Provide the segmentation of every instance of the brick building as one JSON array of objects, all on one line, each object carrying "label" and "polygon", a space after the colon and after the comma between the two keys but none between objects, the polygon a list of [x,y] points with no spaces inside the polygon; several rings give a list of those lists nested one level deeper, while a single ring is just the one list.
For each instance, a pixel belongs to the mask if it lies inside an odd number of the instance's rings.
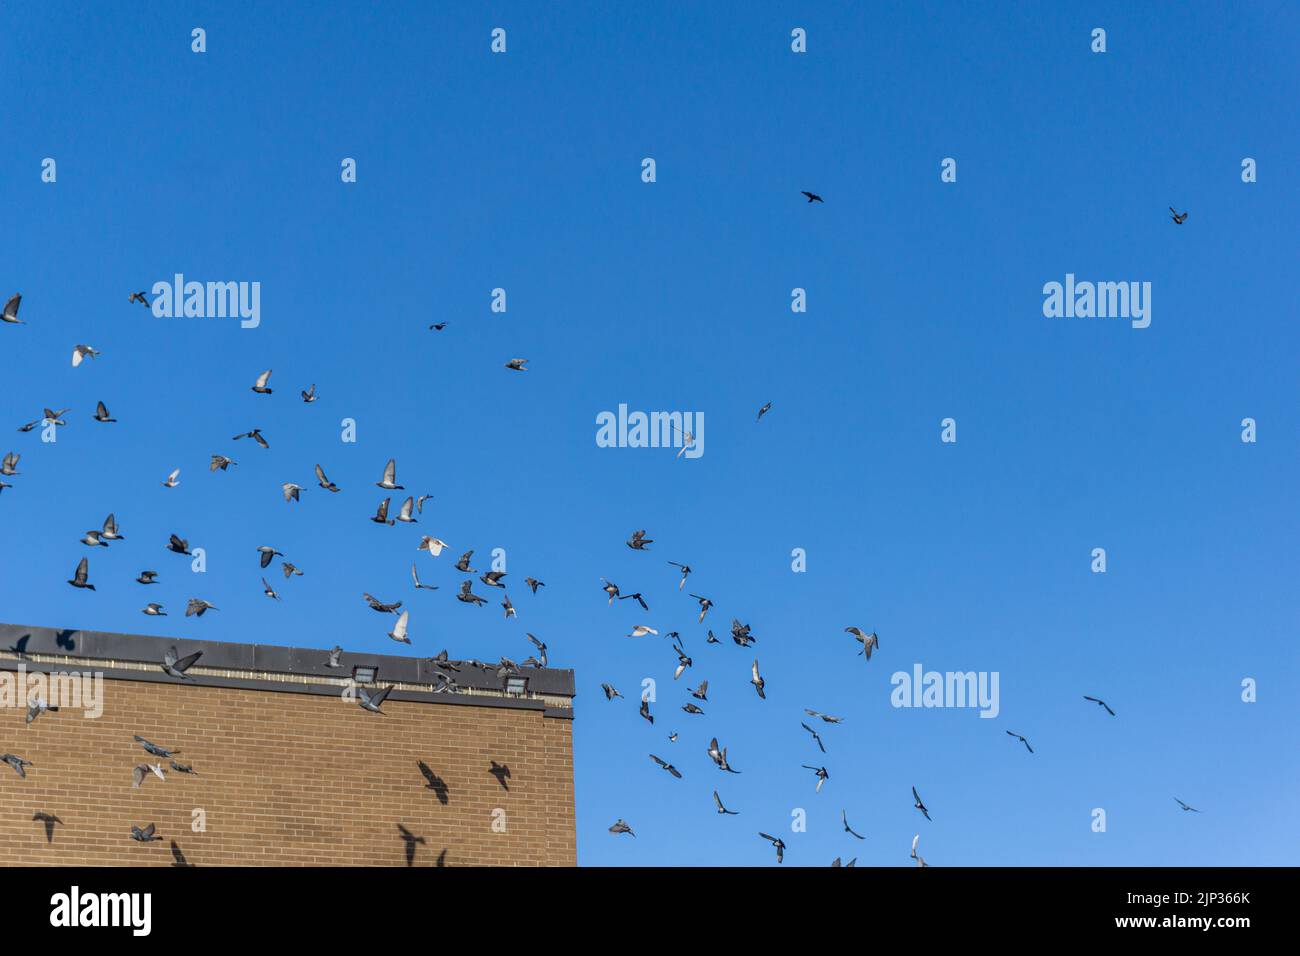
[{"label": "brick building", "polygon": [[[0,763],[0,865],[409,865],[437,865],[574,865],[576,861],[571,723],[574,680],[570,670],[523,668],[513,675],[465,661],[452,673],[426,659],[344,652],[338,669],[327,667],[323,650],[0,625],[0,751],[31,761],[25,776]],[[184,680],[163,673],[162,660],[171,646],[182,656],[203,652]],[[379,715],[357,705],[354,688],[377,689],[393,685]],[[140,788],[132,787],[135,767],[160,762],[167,779],[147,773]],[[131,839],[131,827],[154,823],[161,840],[145,843]],[[61,708],[27,721],[29,700],[38,697]],[[133,736],[179,752],[171,759],[149,755]],[[440,673],[450,673],[458,690],[438,692]],[[172,759],[197,773],[173,771]]]}]

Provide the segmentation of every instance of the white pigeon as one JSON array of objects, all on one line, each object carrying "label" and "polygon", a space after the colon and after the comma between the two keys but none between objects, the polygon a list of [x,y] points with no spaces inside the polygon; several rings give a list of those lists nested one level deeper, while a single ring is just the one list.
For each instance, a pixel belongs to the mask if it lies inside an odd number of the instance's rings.
[{"label": "white pigeon", "polygon": [[431,555],[435,557],[439,556],[444,548],[449,547],[447,543],[435,537],[424,535],[416,550],[427,550]]},{"label": "white pigeon", "polygon": [[404,610],[398,618],[393,631],[386,635],[394,640],[406,644],[410,644],[411,642],[407,634],[408,628],[409,612]]},{"label": "white pigeon", "polygon": [[89,357],[93,358],[99,355],[99,351],[90,346],[82,344],[77,344],[74,348],[71,359],[71,363],[74,368],[79,366],[85,357]]}]

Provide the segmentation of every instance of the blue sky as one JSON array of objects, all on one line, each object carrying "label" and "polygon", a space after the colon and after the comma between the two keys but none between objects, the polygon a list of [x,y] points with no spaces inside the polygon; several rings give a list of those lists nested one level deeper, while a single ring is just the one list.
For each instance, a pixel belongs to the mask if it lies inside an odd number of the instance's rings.
[{"label": "blue sky", "polygon": [[[773,864],[758,829],[785,835],[788,864],[906,864],[913,833],[931,864],[1292,864],[1300,828],[1295,807],[1297,451],[1295,6],[1271,4],[1097,4],[1086,14],[1025,2],[982,12],[966,4],[388,4],[43,6],[0,10],[5,132],[0,189],[8,227],[0,294],[23,293],[23,326],[0,326],[6,441],[24,472],[0,498],[2,619],[22,623],[393,652],[361,591],[408,602],[415,653],[522,659],[531,630],[579,680],[575,748],[579,862],[604,865]],[[125,296],[179,272],[193,279],[261,282],[261,324],[153,316]],[[705,454],[690,462],[667,450],[596,447],[595,416],[618,407],[705,413]],[[1001,714],[892,708],[890,674],[926,670],[999,672]],[[1065,278],[1152,283],[1152,322],[1043,318],[1042,286]],[[454,602],[456,554],[505,547],[518,621]],[[414,528],[370,524],[387,458],[409,491],[434,495]],[[91,556],[93,595],[63,584],[85,551],[76,538],[114,511],[128,540]],[[825,730],[831,779],[819,795],[800,764],[824,762],[799,724],[804,706],[846,718]],[[265,599],[253,548],[273,544],[307,572]],[[624,637],[637,622],[682,632],[696,667],[674,685],[667,641]],[[667,560],[688,562],[724,645],[710,646]],[[450,541],[454,554],[420,564],[437,593],[412,591],[407,573],[421,532]],[[747,685],[752,655],[724,637],[732,616],[752,624],[769,699]],[[172,531],[208,549],[210,571],[198,580],[161,548]],[[12,431],[48,406],[73,409],[55,444]],[[646,594],[652,610],[605,603],[600,577]],[[882,649],[866,664],[844,626],[878,629]],[[637,687],[658,680],[655,726],[636,716]],[[677,710],[700,677],[711,682],[704,718]],[[742,776],[722,775],[703,752],[716,733]],[[180,616],[190,595],[222,608],[201,621]],[[345,490],[332,497],[314,486],[315,461]],[[104,354],[74,370],[67,357],[83,341]],[[164,578],[147,596],[131,579],[146,566]],[[271,398],[248,391],[262,369],[274,368]],[[636,527],[656,540],[647,554],[622,543]],[[257,425],[271,450],[228,439]],[[241,462],[227,474],[206,471],[217,451]],[[279,499],[282,481],[305,485],[299,506]],[[683,769],[676,781],[649,763],[653,751]],[[160,621],[138,613],[150,597],[175,614]],[[491,28],[507,29],[507,54],[489,53]],[[808,53],[790,52],[791,28],[807,29]],[[942,158],[958,160],[958,182],[940,183]],[[1104,696],[1120,715],[1112,720],[1080,695]],[[1092,28],[1107,29],[1107,53],[1089,52]],[[808,313],[790,312],[792,288],[807,289]],[[1241,158],[1257,159],[1258,183],[1241,182]],[[494,287],[507,289],[508,313],[488,310]],[[944,417],[957,419],[957,444],[939,442]],[[1107,549],[1107,573],[1089,573],[1094,547]],[[342,158],[357,159],[358,182],[340,182]],[[1239,700],[1244,677],[1258,680],[1258,703]],[[600,682],[615,683],[629,699],[606,704]],[[1257,419],[1258,442],[1240,441],[1242,418]],[[207,53],[190,52],[194,26],[207,29]],[[40,181],[42,158],[57,159],[57,183]],[[1107,833],[1090,831],[1092,808],[1107,809]],[[359,424],[355,445],[338,440],[345,417]],[[101,398],[120,423],[89,420]],[[794,809],[807,810],[807,833],[789,832]],[[657,160],[657,182],[641,182],[642,158]],[[740,817],[713,813],[714,787]],[[791,572],[794,547],[807,550],[807,572]],[[308,407],[296,392],[314,382],[321,399]],[[867,841],[841,833],[841,808]],[[621,816],[638,839],[605,832]],[[934,821],[911,808],[916,784]],[[180,488],[159,485],[179,465]]]}]

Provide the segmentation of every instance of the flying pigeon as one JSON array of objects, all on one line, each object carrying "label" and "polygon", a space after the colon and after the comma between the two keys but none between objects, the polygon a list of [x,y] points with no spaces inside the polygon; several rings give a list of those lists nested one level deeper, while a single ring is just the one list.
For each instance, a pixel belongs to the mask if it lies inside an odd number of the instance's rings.
[{"label": "flying pigeon", "polygon": [[15,294],[5,303],[2,314],[0,312],[0,321],[10,324],[25,324],[17,317],[22,298],[22,294]]},{"label": "flying pigeon", "polygon": [[185,672],[202,656],[202,650],[182,658],[178,658],[177,649],[173,646],[165,653],[162,666],[163,671],[169,675],[184,680],[189,680]]},{"label": "flying pigeon", "polygon": [[1008,735],[1017,739],[1024,744],[1031,754],[1034,752],[1026,738],[1008,730],[1006,732]]},{"label": "flying pigeon", "polygon": [[95,590],[95,586],[87,582],[88,572],[88,558],[83,557],[80,561],[74,573],[74,577],[67,582],[71,585],[80,589]]},{"label": "flying pigeon", "polygon": [[1084,695],[1083,699],[1096,703],[1105,709],[1111,716],[1115,716],[1115,713],[1106,702],[1100,699]]},{"label": "flying pigeon", "polygon": [[654,754],[649,754],[651,759],[662,768],[676,778],[681,779],[683,775],[673,765],[663,760]]},{"label": "flying pigeon", "polygon": [[772,843],[776,850],[778,864],[782,863],[785,846],[784,842],[780,839],[769,835],[765,833],[759,832],[760,837]]},{"label": "flying pigeon", "polygon": [[635,550],[647,550],[646,545],[653,543],[653,539],[645,539],[646,530],[642,529],[633,531],[627,543],[628,547]]},{"label": "flying pigeon", "polygon": [[220,610],[205,600],[197,598],[190,598],[187,605],[186,613],[185,617],[196,616],[202,617],[207,610]]},{"label": "flying pigeon", "polygon": [[927,820],[931,820],[927,809],[923,803],[914,785],[912,791],[914,798],[914,807],[922,812]]}]

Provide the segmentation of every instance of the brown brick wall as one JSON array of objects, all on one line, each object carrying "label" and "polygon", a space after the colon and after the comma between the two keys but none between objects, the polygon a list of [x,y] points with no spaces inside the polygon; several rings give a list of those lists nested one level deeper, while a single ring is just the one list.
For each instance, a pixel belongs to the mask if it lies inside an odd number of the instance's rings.
[{"label": "brown brick wall", "polygon": [[[417,847],[413,865],[551,865],[576,864],[571,722],[524,709],[387,701],[381,717],[337,697],[105,679],[103,716],[86,720],[78,710],[45,713],[29,726],[20,708],[0,709],[0,749],[33,760],[26,781],[0,763],[0,864],[172,865],[171,840],[193,865],[406,865],[398,822],[426,842]],[[141,789],[132,789],[132,770],[139,762],[158,762],[132,740],[134,733],[182,753],[175,759],[195,766],[197,777],[167,770],[166,782],[149,775]],[[446,804],[427,786],[416,764],[421,759],[446,783]],[[155,822],[163,841],[143,844],[130,840],[130,827]],[[38,811],[59,816],[52,843],[47,843],[43,824],[31,818]],[[509,767],[508,791],[489,772],[492,760]],[[206,833],[191,830],[193,809],[206,810]],[[505,832],[493,832],[493,809],[504,810]]]}]

